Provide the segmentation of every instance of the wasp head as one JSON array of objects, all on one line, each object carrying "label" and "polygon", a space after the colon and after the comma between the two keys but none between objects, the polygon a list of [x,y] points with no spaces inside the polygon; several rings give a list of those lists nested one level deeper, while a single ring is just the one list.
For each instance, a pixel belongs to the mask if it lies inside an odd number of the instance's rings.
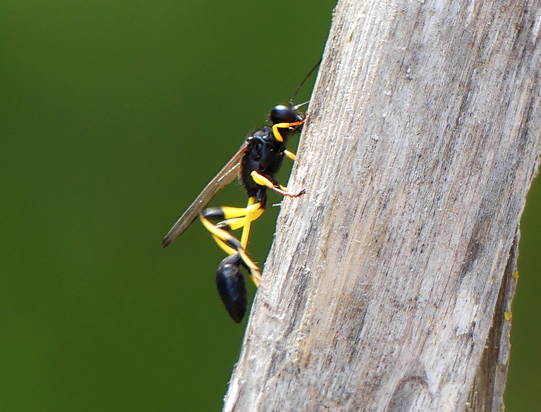
[{"label": "wasp head", "polygon": [[290,107],[282,105],[277,105],[271,110],[270,115],[270,119],[272,124],[285,123],[292,123],[302,121],[305,117],[294,107]]}]

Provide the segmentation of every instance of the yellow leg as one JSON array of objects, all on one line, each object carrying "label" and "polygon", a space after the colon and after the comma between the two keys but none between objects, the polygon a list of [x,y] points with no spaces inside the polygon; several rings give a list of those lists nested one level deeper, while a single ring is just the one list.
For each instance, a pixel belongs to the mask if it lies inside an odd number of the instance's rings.
[{"label": "yellow leg", "polygon": [[256,203],[256,197],[250,197],[248,203],[246,210],[247,210],[242,234],[241,239],[241,244],[243,248],[247,248],[248,239],[251,226],[251,222],[254,221],[260,217],[264,211],[261,203]]},{"label": "yellow leg", "polygon": [[276,140],[280,142],[283,142],[283,138],[280,133],[278,129],[283,128],[281,129],[291,128],[302,125],[305,121],[304,119],[302,120],[297,122],[287,123],[278,123],[273,125],[272,128],[273,134]]},{"label": "yellow leg", "polygon": [[241,245],[244,249],[245,248],[247,247],[248,239],[251,226],[251,216],[250,207],[254,205],[255,201],[255,197],[250,197],[248,201],[248,204],[246,210],[247,212],[245,218],[244,225],[241,237]]},{"label": "yellow leg", "polygon": [[294,161],[296,160],[296,156],[293,152],[286,150],[285,149],[284,153],[287,157]]},{"label": "yellow leg", "polygon": [[[242,209],[244,214],[242,217],[237,217],[221,221],[216,225],[222,228],[226,228],[231,231],[239,229],[245,227],[249,216],[251,221],[255,220],[261,215],[263,211],[259,204],[255,203]],[[231,215],[227,215],[228,217]]]},{"label": "yellow leg", "polygon": [[[265,202],[256,202],[256,198],[252,196],[249,199],[246,208],[224,207],[205,209],[200,215],[201,220],[206,229],[211,233],[218,246],[229,255],[233,255],[238,254],[241,260],[243,266],[247,268],[251,277],[257,286],[261,278],[258,266],[247,256],[246,250],[251,226],[251,222],[259,218],[265,209]],[[231,234],[229,231],[243,228],[242,236],[240,241]],[[225,219],[216,224],[212,223],[209,219]]]},{"label": "yellow leg", "polygon": [[[251,222],[259,218],[263,214],[264,210],[259,203],[255,203],[255,198],[250,198],[248,205],[244,210],[245,216],[226,220],[220,222],[216,225],[213,224],[205,218],[208,223],[204,225],[208,228],[208,225],[229,231],[243,228],[241,240],[241,246],[246,249],[251,225]],[[211,231],[216,242],[224,251],[230,255],[235,254],[236,250],[227,245],[222,239]],[[241,208],[235,208],[239,210]],[[225,215],[230,216],[226,213]]]},{"label": "yellow leg", "polygon": [[261,174],[256,171],[251,172],[251,176],[255,183],[262,186],[265,186],[270,189],[283,196],[290,197],[298,197],[304,194],[306,192],[303,190],[296,194],[289,193],[285,187],[277,185],[272,181],[268,178]]},{"label": "yellow leg", "polygon": [[261,275],[258,267],[248,256],[244,248],[238,240],[228,232],[225,230],[217,227],[213,224],[202,214],[200,214],[201,221],[206,228],[210,231],[220,247],[230,255],[236,254],[238,253],[243,263],[248,269],[250,275],[256,286],[259,286]]},{"label": "yellow leg", "polygon": [[257,216],[251,220],[254,220],[261,215],[256,213],[257,209],[261,209],[261,205],[255,203],[255,200],[249,200],[248,206],[243,208],[231,207],[224,206],[205,209],[202,214],[209,220],[217,220],[221,221],[215,225],[229,231],[239,229],[243,227],[245,223],[245,219],[248,214],[255,215]]},{"label": "yellow leg", "polygon": [[212,234],[212,236],[215,241],[221,249],[225,251],[228,255],[233,255],[237,253],[236,249],[233,248],[229,246],[226,242],[216,235],[214,234]]}]

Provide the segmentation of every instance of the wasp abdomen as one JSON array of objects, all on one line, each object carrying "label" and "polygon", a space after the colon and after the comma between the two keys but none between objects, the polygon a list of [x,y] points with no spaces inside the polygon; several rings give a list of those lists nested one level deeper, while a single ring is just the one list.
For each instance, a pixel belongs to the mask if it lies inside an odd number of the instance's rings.
[{"label": "wasp abdomen", "polygon": [[226,309],[230,316],[236,323],[240,323],[246,314],[247,306],[247,290],[244,276],[240,270],[241,260],[239,254],[234,254],[223,259],[216,272],[216,286],[222,301]]}]

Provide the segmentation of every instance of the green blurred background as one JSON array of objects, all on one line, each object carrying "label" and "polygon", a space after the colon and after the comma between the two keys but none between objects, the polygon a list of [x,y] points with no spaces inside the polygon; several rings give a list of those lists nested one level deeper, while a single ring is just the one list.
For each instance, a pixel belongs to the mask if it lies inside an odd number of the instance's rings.
[{"label": "green blurred background", "polygon": [[[324,48],[335,1],[211,1],[189,2],[178,0],[132,1],[4,1],[0,2],[0,134],[1,138],[0,285],[0,411],[220,411],[230,372],[238,355],[245,324],[238,326],[229,319],[214,288],[214,270],[223,256],[199,222],[166,251],[159,247],[162,237],[187,205],[236,149],[249,131],[261,125],[273,104],[285,103]],[[513,347],[507,404],[508,411],[532,411],[541,404],[540,307],[540,230],[541,190],[539,180],[530,197],[523,223],[519,286],[514,308]],[[264,262],[271,240],[277,209],[273,207],[255,226],[250,249],[255,261]],[[246,199],[239,185],[231,185],[221,197],[221,203],[241,206]],[[296,101],[309,97],[309,85]]]}]

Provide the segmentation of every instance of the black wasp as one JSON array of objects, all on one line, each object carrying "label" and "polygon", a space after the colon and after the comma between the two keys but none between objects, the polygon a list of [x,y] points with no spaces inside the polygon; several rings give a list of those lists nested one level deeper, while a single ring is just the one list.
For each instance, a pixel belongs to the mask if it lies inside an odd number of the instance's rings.
[{"label": "black wasp", "polygon": [[[162,242],[162,247],[166,247],[181,235],[192,223],[199,216],[204,226],[208,229],[219,246],[229,255],[219,265],[216,272],[216,285],[223,303],[231,318],[237,323],[241,322],[246,312],[247,304],[247,294],[244,276],[240,270],[241,266],[245,268],[256,285],[259,286],[261,275],[258,266],[251,260],[246,251],[251,223],[262,215],[267,205],[267,190],[270,189],[283,196],[294,197],[301,196],[305,191],[293,194],[288,192],[286,188],[278,184],[274,177],[279,170],[285,156],[295,161],[295,155],[286,149],[287,140],[293,135],[300,132],[306,116],[297,109],[305,104],[295,106],[293,102],[296,95],[304,83],[321,62],[318,62],[310,71],[298,88],[287,106],[278,105],[271,110],[269,118],[271,126],[265,126],[250,134],[237,152],[202,191],[170,230]],[[248,194],[248,205],[243,208],[220,206],[204,209],[219,191],[233,181],[237,176]],[[243,228],[240,240],[231,235],[230,231]],[[212,221],[219,221],[215,225]]]}]

